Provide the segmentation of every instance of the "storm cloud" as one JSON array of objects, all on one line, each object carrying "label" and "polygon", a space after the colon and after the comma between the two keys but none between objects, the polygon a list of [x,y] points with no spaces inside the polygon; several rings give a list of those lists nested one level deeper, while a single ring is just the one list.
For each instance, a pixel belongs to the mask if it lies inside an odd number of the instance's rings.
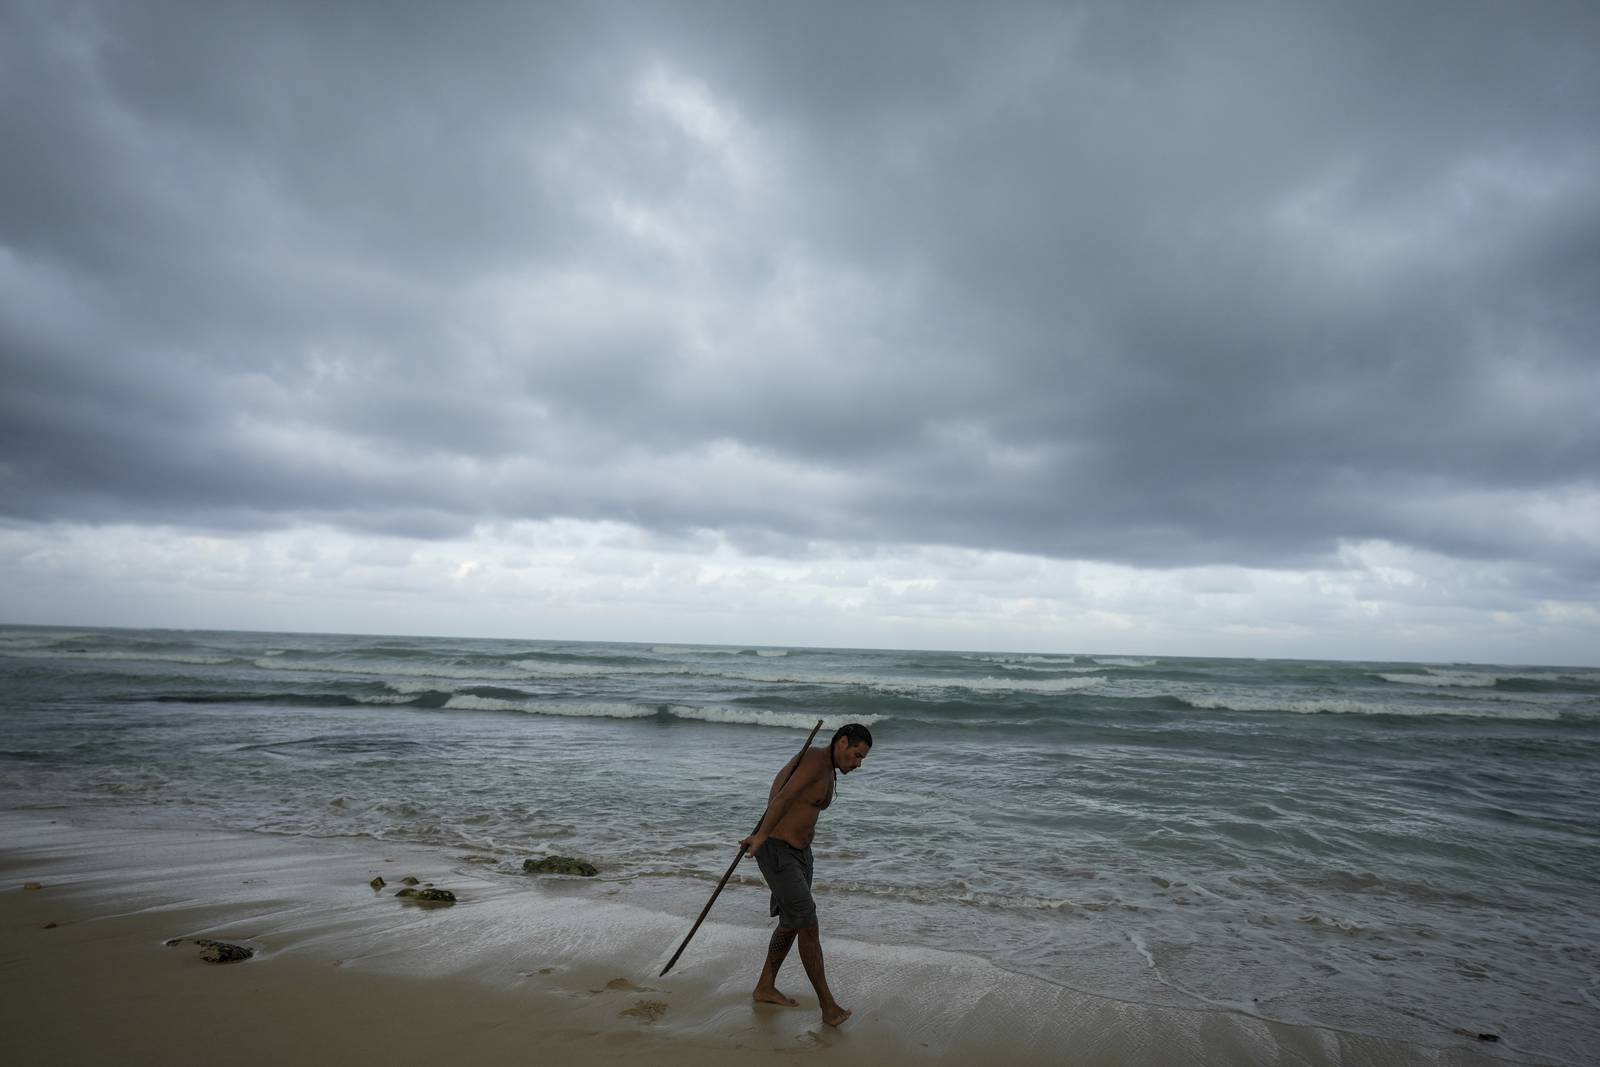
[{"label": "storm cloud", "polygon": [[672,542],[710,532],[746,552],[800,558],[821,542],[862,554],[915,545],[1147,568],[1338,568],[1358,543],[1509,567],[1526,594],[1592,602],[1600,591],[1600,81],[1600,10],[1591,4],[873,4],[299,5],[6,3],[0,14],[0,511],[14,527],[125,524],[242,534],[316,526],[387,537],[458,539],[487,524],[563,520],[625,524]]}]

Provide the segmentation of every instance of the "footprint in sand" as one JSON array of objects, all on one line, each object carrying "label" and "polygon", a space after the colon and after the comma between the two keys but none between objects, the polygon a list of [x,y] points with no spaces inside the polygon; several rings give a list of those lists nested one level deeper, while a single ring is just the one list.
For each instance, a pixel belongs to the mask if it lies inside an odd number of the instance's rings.
[{"label": "footprint in sand", "polygon": [[632,1006],[619,1012],[619,1017],[631,1017],[638,1018],[641,1022],[652,1023],[661,1017],[668,1009],[668,1005],[662,1001],[642,1000],[637,1002]]}]

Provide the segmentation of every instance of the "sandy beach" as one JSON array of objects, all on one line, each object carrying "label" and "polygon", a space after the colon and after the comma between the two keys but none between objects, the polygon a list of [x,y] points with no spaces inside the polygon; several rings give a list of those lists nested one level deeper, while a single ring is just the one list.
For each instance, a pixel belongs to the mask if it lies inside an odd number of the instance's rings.
[{"label": "sandy beach", "polygon": [[[1259,1020],[1240,1013],[1179,1011],[1113,1001],[1008,973],[974,957],[825,938],[832,985],[856,1016],[840,1031],[823,1026],[796,959],[786,965],[779,984],[802,1001],[799,1009],[752,1005],[748,996],[766,932],[727,919],[760,913],[739,898],[758,890],[734,884],[672,975],[655,977],[702,901],[683,900],[681,910],[641,906],[637,891],[598,880],[541,877],[509,878],[455,853],[376,842],[190,830],[60,812],[10,813],[0,824],[0,1017],[17,1063],[328,1062],[353,1058],[398,1063],[497,1063],[535,1055],[541,1062],[715,1063],[1070,1063],[1125,1067],[1144,1064],[1461,1065],[1519,1062],[1462,1048],[1444,1049]],[[405,874],[453,890],[460,902],[440,909],[411,905],[392,896]],[[220,965],[203,962],[195,945],[166,940],[209,937],[255,949],[248,961]]]}]

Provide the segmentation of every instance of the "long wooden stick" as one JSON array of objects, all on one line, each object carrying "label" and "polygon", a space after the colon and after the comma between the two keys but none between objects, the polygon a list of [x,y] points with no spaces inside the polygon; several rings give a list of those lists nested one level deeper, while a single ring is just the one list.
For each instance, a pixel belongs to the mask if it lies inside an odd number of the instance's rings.
[{"label": "long wooden stick", "polygon": [[[728,880],[747,851],[747,846],[741,843],[738,853],[721,879],[685,939],[657,977],[663,976],[673,967],[697,931]],[[780,792],[797,771],[812,741],[823,724],[823,720],[818,720],[802,747],[793,767],[773,796]],[[766,808],[751,834],[758,832],[766,816]]]}]

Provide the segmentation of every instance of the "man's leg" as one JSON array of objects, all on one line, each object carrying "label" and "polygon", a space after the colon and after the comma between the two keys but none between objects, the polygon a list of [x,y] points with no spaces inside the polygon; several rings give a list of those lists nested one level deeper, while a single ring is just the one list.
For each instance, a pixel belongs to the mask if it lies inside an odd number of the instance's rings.
[{"label": "man's leg", "polygon": [[766,959],[751,998],[756,1001],[796,1007],[797,1001],[779,992],[775,987],[776,976],[796,937],[798,924],[784,922],[782,900],[793,891],[792,878],[785,873],[793,869],[793,857],[786,855],[779,842],[769,840],[754,855],[771,892],[770,913],[779,918],[779,923],[770,940]]},{"label": "man's leg", "polygon": [[852,1012],[839,1006],[832,996],[827,984],[818,926],[812,924],[799,929],[800,956],[808,977],[817,993],[824,1023],[833,1026],[838,1026],[851,1016]]},{"label": "man's leg", "polygon": [[757,1001],[796,1007],[798,1002],[778,991],[775,985],[776,977],[799,931],[792,928],[786,928],[780,925],[775,930],[770,940],[765,963],[752,996]]}]

